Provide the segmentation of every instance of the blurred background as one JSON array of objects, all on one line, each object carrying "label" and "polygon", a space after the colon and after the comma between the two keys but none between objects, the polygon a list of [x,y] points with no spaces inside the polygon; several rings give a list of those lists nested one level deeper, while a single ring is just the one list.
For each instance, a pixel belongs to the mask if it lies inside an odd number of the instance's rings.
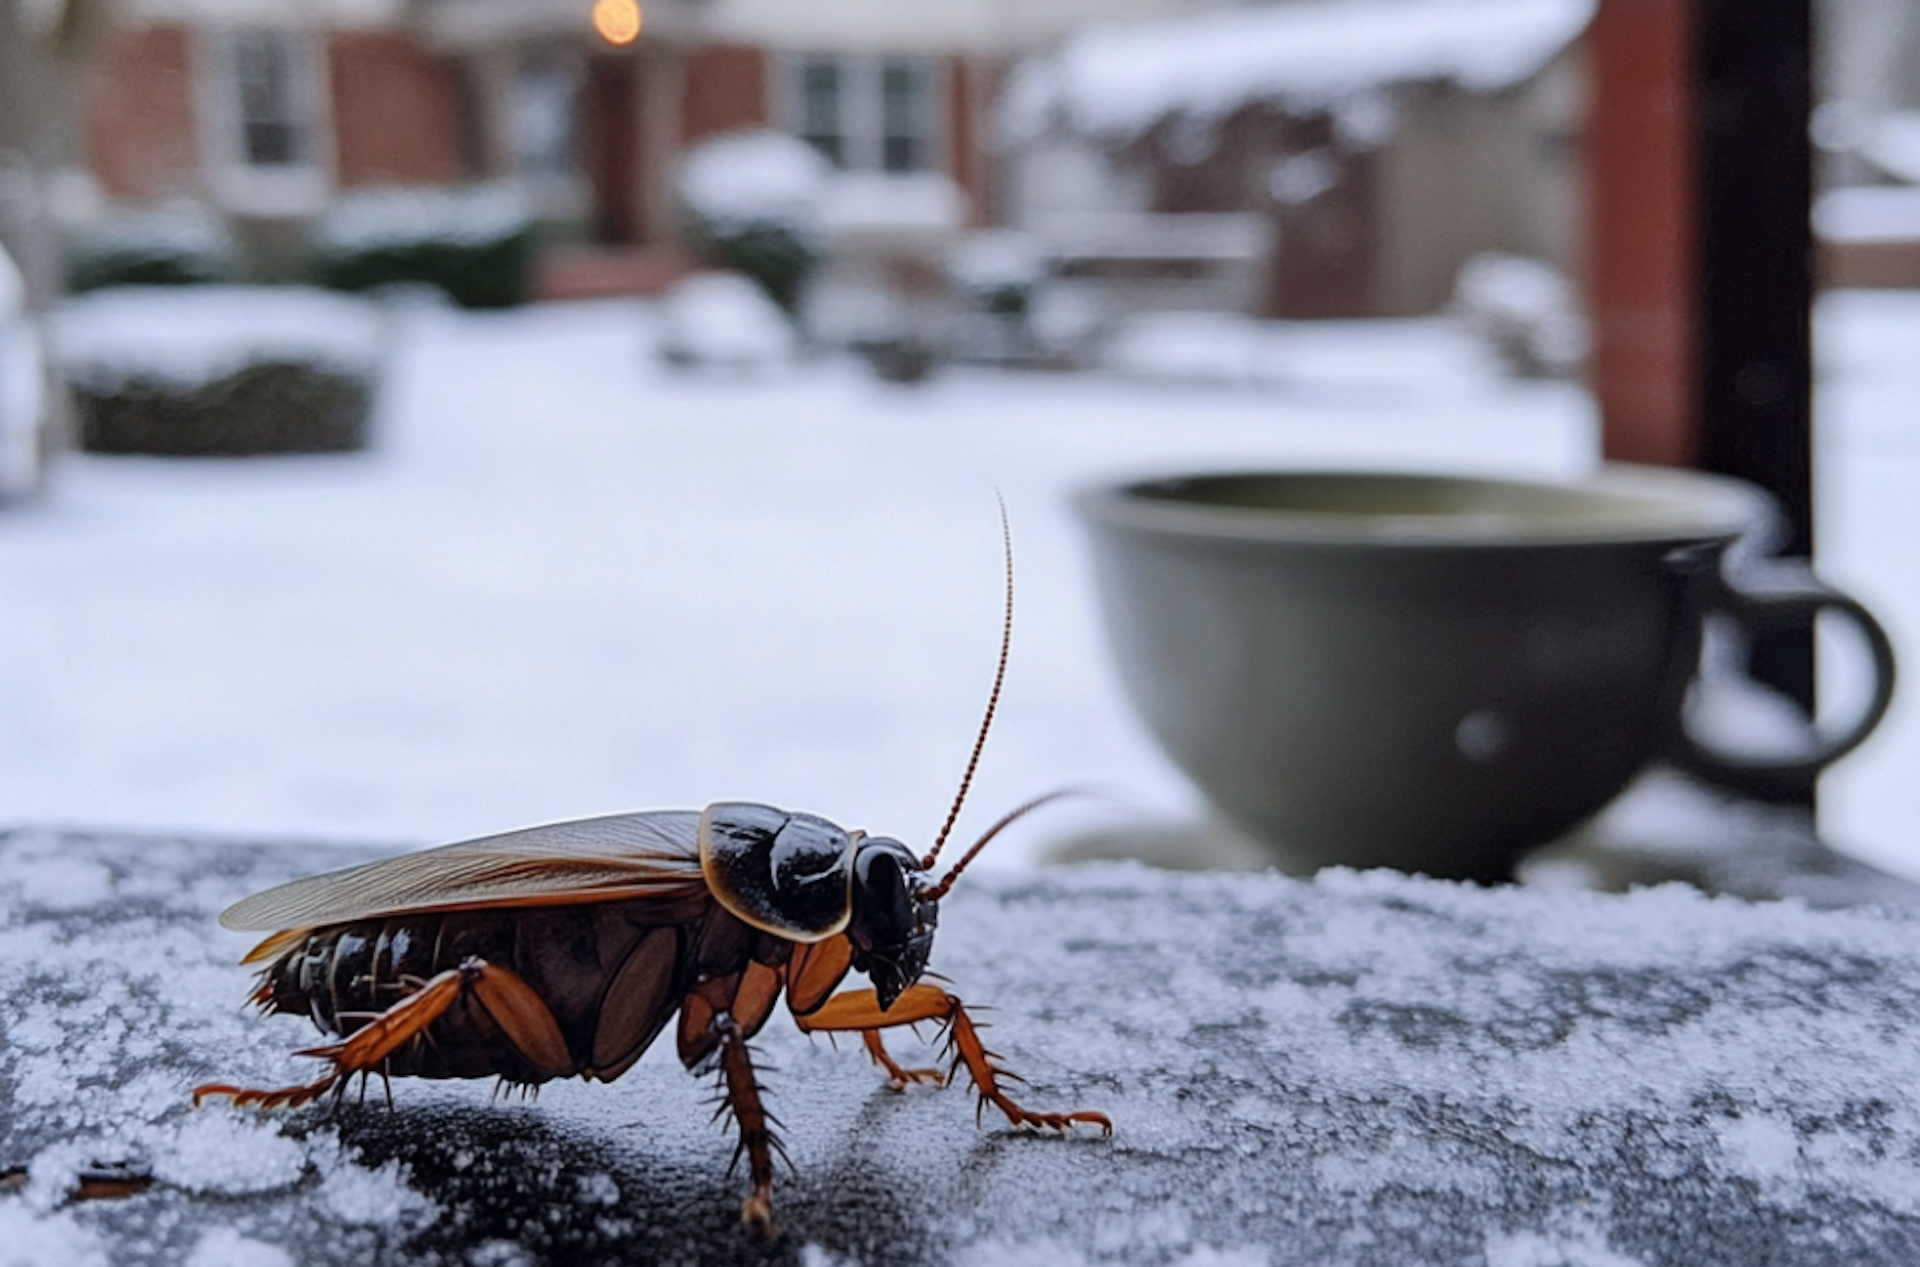
[{"label": "blurred background", "polygon": [[[1012,515],[1021,593],[1008,694],[976,795],[982,817],[1061,784],[1099,783],[1113,793],[1005,844],[1002,861],[1033,860],[1081,814],[1189,821],[1206,810],[1131,719],[1107,665],[1069,492],[1111,475],[1257,464],[1576,475],[1607,458],[1701,466],[1760,481],[1783,502],[1783,544],[1872,606],[1910,658],[1920,646],[1920,6],[1909,0],[941,0],[310,0],[0,0],[0,821],[426,844],[556,817],[753,797],[920,840],[944,817],[991,681],[1000,628],[999,490]],[[1833,846],[1920,879],[1920,721],[1903,698],[1877,736],[1822,783],[1819,827]],[[1764,653],[1784,709],[1815,703],[1806,641]],[[1844,713],[1859,694],[1852,659],[1821,643],[1819,710]]]}]

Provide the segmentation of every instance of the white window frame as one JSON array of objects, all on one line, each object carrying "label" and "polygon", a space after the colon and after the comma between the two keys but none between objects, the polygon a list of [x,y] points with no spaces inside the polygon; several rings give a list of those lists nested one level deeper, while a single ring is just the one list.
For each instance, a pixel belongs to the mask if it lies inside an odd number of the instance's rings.
[{"label": "white window frame", "polygon": [[[332,191],[332,152],[331,117],[321,33],[301,27],[250,25],[204,29],[198,45],[198,103],[204,124],[202,145],[204,166],[212,199],[225,211],[245,216],[288,217],[312,215],[324,207]],[[290,56],[289,89],[290,122],[300,135],[299,154],[289,163],[255,163],[248,156],[239,80],[239,48],[241,40],[264,35],[283,42]]]},{"label": "white window frame", "polygon": [[[783,58],[783,119],[788,132],[809,139],[805,74],[811,65],[831,65],[839,71],[840,85],[835,134],[843,143],[839,163],[845,170],[897,175],[950,170],[948,135],[949,89],[947,63],[937,57],[831,53],[793,53]],[[916,110],[923,161],[910,168],[888,169],[885,161],[887,140],[883,83],[886,70],[896,66],[912,67],[926,87]]]}]

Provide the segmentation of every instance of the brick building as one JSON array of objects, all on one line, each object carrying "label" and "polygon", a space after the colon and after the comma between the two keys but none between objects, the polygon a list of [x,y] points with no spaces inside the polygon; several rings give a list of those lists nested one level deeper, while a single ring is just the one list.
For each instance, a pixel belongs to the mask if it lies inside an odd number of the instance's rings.
[{"label": "brick building", "polygon": [[997,197],[987,141],[989,113],[1005,69],[1020,52],[1045,44],[1087,17],[1147,16],[1193,5],[1176,0],[1046,0],[1010,9],[991,0],[952,0],[924,7],[863,0],[824,0],[804,6],[767,0],[602,0],[612,38],[597,29],[593,0],[318,0],[296,7],[265,0],[124,0],[118,27],[95,60],[85,116],[85,166],[106,203],[139,205],[185,198],[209,204],[239,226],[304,221],[341,191],[370,186],[504,181],[517,185],[551,218],[577,223],[592,242],[670,247],[675,235],[671,174],[680,151],[705,136],[760,124],[803,135],[845,167],[891,173],[944,172],[967,194],[975,221],[992,220]]}]

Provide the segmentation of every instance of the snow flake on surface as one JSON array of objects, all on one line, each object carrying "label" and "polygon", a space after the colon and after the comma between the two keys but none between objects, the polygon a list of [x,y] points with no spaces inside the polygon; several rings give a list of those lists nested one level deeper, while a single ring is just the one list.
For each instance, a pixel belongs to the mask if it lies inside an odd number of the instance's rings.
[{"label": "snow flake on surface", "polygon": [[0,1267],[106,1267],[111,1262],[102,1239],[95,1231],[82,1225],[71,1210],[43,1211],[23,1201],[0,1198]]},{"label": "snow flake on surface", "polygon": [[186,1261],[185,1267],[295,1267],[297,1259],[280,1247],[244,1236],[234,1228],[224,1227],[207,1232],[199,1241]]},{"label": "snow flake on surface", "polygon": [[190,1192],[235,1195],[269,1192],[291,1186],[303,1177],[308,1166],[305,1148],[298,1141],[259,1128],[258,1124],[234,1115],[201,1112],[188,1117],[175,1128],[151,1141],[156,1150],[154,1178]]},{"label": "snow flake on surface", "polygon": [[1590,1229],[1568,1234],[1529,1232],[1489,1234],[1486,1245],[1486,1267],[1653,1267],[1647,1260],[1616,1253]]}]

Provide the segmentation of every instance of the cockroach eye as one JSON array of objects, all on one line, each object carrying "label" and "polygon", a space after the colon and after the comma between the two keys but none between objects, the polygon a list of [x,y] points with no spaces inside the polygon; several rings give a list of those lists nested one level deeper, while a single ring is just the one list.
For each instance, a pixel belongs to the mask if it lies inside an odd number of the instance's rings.
[{"label": "cockroach eye", "polygon": [[854,919],[861,939],[871,946],[895,946],[907,940],[914,933],[915,917],[907,875],[913,864],[913,857],[899,841],[884,837],[865,840],[856,855],[854,867]]}]

